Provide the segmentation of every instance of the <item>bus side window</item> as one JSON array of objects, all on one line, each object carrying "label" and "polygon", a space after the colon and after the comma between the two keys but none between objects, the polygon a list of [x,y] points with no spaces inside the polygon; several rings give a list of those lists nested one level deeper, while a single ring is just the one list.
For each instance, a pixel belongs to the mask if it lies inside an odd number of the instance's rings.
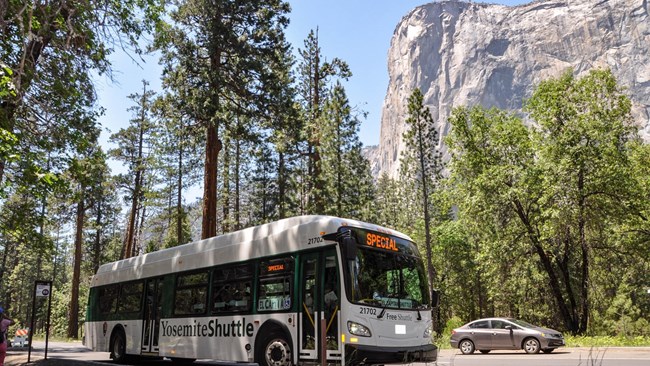
[{"label": "bus side window", "polygon": [[212,293],[213,293],[212,302],[212,313],[249,311],[251,308],[250,296],[251,292],[253,271],[250,264],[240,266],[214,270]]},{"label": "bus side window", "polygon": [[260,278],[258,292],[257,311],[276,311],[289,310],[292,306],[292,281],[294,270],[294,261],[292,257],[286,258],[260,262]]},{"label": "bus side window", "polygon": [[141,282],[126,283],[122,284],[119,297],[118,304],[118,313],[130,313],[139,312],[141,309],[141,304],[143,292],[144,284],[140,281]]},{"label": "bus side window", "polygon": [[117,308],[117,302],[119,289],[119,285],[112,285],[108,286],[99,288],[98,300],[99,312],[102,314],[110,314],[115,312]]},{"label": "bus side window", "polygon": [[174,315],[204,314],[206,310],[208,287],[208,271],[179,275],[176,280],[175,298],[174,305]]}]

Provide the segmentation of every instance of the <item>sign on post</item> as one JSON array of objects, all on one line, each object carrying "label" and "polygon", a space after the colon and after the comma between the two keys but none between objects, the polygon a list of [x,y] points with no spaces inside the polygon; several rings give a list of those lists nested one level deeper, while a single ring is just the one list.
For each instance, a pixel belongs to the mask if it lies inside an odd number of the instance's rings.
[{"label": "sign on post", "polygon": [[34,295],[32,305],[32,310],[30,330],[28,334],[28,347],[29,345],[27,362],[31,362],[32,341],[33,335],[34,326],[36,313],[36,299],[44,297],[48,299],[48,305],[46,325],[46,329],[45,348],[44,357],[47,361],[48,346],[49,338],[49,333],[51,310],[51,293],[52,281],[35,281],[34,286]]},{"label": "sign on post", "polygon": [[36,286],[36,297],[49,297],[50,291],[51,291],[50,287],[50,283],[37,283]]}]

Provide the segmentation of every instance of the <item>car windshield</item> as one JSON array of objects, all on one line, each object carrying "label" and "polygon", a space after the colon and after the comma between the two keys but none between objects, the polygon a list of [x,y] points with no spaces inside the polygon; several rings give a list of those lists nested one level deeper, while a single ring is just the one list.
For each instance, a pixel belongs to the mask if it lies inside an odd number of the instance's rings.
[{"label": "car windshield", "polygon": [[[355,259],[351,261],[346,273],[348,294],[351,302],[388,308],[417,309],[425,308],[429,306],[428,288],[423,263],[420,257],[414,255],[404,254],[401,250],[397,252],[391,251],[379,250],[370,247],[360,246]],[[414,244],[405,242],[414,248]]]},{"label": "car windshield", "polygon": [[517,325],[528,328],[536,328],[538,327],[522,320],[514,319],[507,319],[511,322]]}]

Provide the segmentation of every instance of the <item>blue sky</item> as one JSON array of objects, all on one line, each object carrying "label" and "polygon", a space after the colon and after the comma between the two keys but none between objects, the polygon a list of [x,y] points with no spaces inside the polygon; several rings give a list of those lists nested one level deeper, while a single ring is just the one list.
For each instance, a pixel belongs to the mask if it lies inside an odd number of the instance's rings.
[{"label": "blue sky", "polygon": [[[393,32],[401,18],[415,7],[430,2],[422,0],[289,0],[292,10],[290,16],[291,22],[287,30],[287,37],[294,47],[294,51],[303,47],[303,42],[311,29],[319,28],[319,43],[322,53],[328,61],[337,56],[348,63],[354,76],[344,84],[351,105],[368,112],[367,118],[361,122],[360,138],[364,145],[378,145],[380,128],[381,110],[388,84],[387,54]],[[132,105],[126,95],[142,92],[142,79],[146,79],[154,90],[160,91],[160,68],[155,57],[150,56],[145,58],[146,63],[139,66],[121,51],[117,51],[112,56],[115,82],[110,82],[106,77],[97,77],[98,103],[107,111],[100,121],[104,129],[100,143],[106,147],[109,135],[128,125],[131,114],[125,110]],[[513,5],[528,3],[521,0],[484,1],[486,2]]]}]

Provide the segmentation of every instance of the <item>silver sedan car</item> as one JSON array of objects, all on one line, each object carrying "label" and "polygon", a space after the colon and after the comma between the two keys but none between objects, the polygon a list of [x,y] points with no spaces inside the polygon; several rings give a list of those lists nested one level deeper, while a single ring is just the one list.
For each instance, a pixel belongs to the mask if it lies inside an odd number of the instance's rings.
[{"label": "silver sedan car", "polygon": [[477,350],[483,353],[487,353],[491,350],[509,350],[522,349],[531,354],[537,353],[541,350],[545,353],[550,353],[556,348],[566,345],[561,332],[552,329],[535,326],[524,321],[510,318],[486,318],[473,321],[453,330],[450,342],[452,348],[459,348],[463,354],[470,354]]}]

